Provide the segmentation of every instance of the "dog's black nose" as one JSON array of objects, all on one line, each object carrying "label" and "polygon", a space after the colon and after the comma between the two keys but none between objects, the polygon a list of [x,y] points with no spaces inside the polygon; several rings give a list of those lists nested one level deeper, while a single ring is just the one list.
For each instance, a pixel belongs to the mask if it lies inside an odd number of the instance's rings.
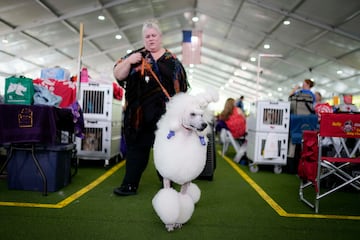
[{"label": "dog's black nose", "polygon": [[201,126],[202,127],[198,130],[202,131],[206,128],[208,124],[206,123],[202,123]]}]

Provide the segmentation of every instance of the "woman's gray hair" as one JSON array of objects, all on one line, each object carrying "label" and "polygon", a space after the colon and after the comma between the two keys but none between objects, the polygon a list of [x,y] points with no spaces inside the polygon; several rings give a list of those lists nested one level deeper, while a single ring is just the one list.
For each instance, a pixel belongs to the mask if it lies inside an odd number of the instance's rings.
[{"label": "woman's gray hair", "polygon": [[155,19],[148,19],[150,20],[146,20],[143,25],[142,32],[143,37],[144,37],[145,31],[146,30],[149,28],[153,28],[154,29],[160,34],[162,34],[162,33],[159,26],[159,22]]}]

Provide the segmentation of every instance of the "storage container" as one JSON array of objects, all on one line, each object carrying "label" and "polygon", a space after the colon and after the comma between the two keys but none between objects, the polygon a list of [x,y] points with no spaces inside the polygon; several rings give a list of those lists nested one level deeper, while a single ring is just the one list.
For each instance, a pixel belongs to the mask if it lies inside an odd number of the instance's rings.
[{"label": "storage container", "polygon": [[[34,151],[35,155],[43,172],[46,177],[47,183],[47,192],[55,192],[68,185],[71,180],[71,160],[73,156],[74,144],[65,144],[63,145],[53,145],[45,146],[47,145],[35,146]],[[11,189],[23,190],[40,191],[44,190],[42,175],[36,166],[32,155],[32,151],[25,148],[17,148],[13,149],[11,158],[7,165],[8,177],[8,188]],[[7,154],[10,154],[10,150],[8,147]]]},{"label": "storage container", "polygon": [[55,68],[47,68],[41,69],[41,73],[40,78],[43,79],[52,79],[61,81],[62,80],[70,80],[70,71],[66,69],[58,67],[53,67]]}]

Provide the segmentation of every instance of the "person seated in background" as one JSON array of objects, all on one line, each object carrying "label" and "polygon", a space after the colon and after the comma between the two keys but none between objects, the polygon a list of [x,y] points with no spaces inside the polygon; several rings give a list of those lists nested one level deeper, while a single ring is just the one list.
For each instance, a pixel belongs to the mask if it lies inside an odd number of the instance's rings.
[{"label": "person seated in background", "polygon": [[218,117],[218,121],[216,127],[216,132],[220,132],[222,128],[224,128],[228,129],[231,133],[233,137],[233,138],[238,139],[246,135],[246,118],[244,112],[239,108],[235,106],[235,100],[232,98],[228,98],[225,103],[224,108]]},{"label": "person seated in background", "polygon": [[322,101],[322,96],[320,92],[316,91],[315,94],[315,108],[314,106],[315,114],[319,115],[318,116],[318,120],[320,121],[321,117],[321,113],[331,113],[333,112],[333,108],[332,107],[329,103],[325,102]]},{"label": "person seated in background", "polygon": [[341,112],[358,112],[358,108],[353,104],[352,99],[352,95],[350,94],[343,94],[343,104],[340,104],[339,107],[338,111]]},{"label": "person seated in background", "polygon": [[322,96],[320,92],[318,91],[316,91],[314,95],[315,95],[315,105],[322,103]]}]

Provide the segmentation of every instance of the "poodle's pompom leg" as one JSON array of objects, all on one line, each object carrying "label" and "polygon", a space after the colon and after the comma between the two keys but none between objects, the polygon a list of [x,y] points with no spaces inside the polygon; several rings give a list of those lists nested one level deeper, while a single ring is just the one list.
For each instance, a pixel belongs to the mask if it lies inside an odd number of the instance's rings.
[{"label": "poodle's pompom leg", "polygon": [[176,221],[177,225],[176,224],[176,228],[179,228],[190,219],[194,211],[195,207],[194,203],[192,199],[189,195],[185,194],[179,193],[179,197],[180,209],[179,215]]},{"label": "poodle's pompom leg", "polygon": [[187,190],[190,184],[190,182],[186,182],[188,183],[184,183],[181,187],[180,192],[182,194],[187,194]]},{"label": "poodle's pompom leg", "polygon": [[152,204],[155,211],[165,225],[169,232],[170,231],[174,229],[175,225],[180,214],[180,204],[179,195],[177,191],[171,188],[166,188],[168,189],[162,189],[156,194],[152,200]]},{"label": "poodle's pompom leg", "polygon": [[165,178],[163,180],[163,187],[166,188],[171,188],[171,181],[169,179]]},{"label": "poodle's pompom leg", "polygon": [[201,195],[201,191],[199,187],[195,184],[194,183],[190,182],[187,188],[187,192],[186,192],[192,199],[195,205],[200,199]]},{"label": "poodle's pompom leg", "polygon": [[176,224],[165,224],[165,227],[169,233],[170,232],[172,231],[176,228]]}]

